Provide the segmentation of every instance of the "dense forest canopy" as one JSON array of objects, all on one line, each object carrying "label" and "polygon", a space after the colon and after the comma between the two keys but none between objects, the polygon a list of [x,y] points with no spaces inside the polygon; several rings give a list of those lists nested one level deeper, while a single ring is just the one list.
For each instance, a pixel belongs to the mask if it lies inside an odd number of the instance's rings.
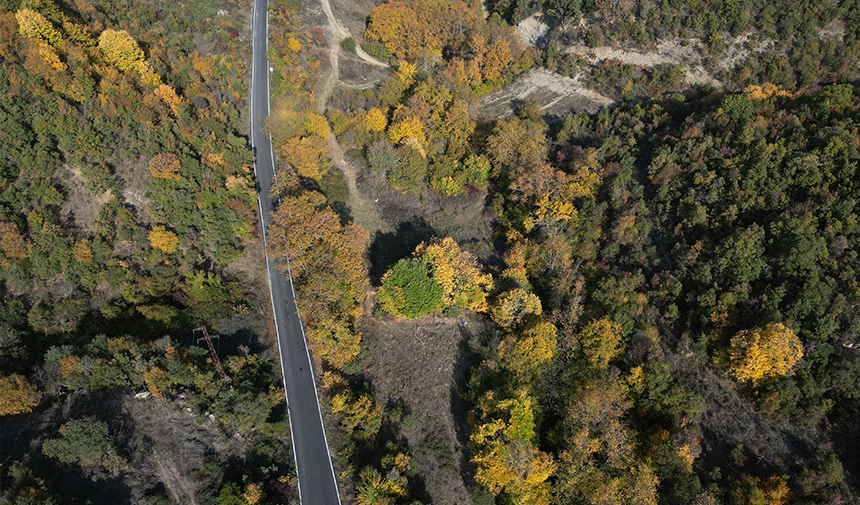
[{"label": "dense forest canopy", "polygon": [[[272,500],[288,499],[294,487],[282,392],[276,385],[267,324],[268,293],[260,282],[259,228],[250,150],[247,146],[245,67],[251,50],[243,33],[247,2],[168,3],[28,0],[0,3],[0,298],[0,415],[31,413],[3,419],[2,503],[172,502],[182,500],[234,503],[244,494],[267,493]],[[228,380],[222,382],[207,348],[195,342],[199,326],[221,335],[216,342]],[[172,481],[186,489],[164,487],[164,468],[187,468]],[[201,448],[218,438],[236,435],[245,442]],[[183,423],[185,409],[205,427]]]}]

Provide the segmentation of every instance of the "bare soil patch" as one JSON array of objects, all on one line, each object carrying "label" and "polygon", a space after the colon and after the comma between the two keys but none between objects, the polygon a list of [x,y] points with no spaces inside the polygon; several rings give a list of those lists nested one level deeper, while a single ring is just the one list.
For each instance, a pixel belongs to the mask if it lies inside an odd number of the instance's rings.
[{"label": "bare soil patch", "polygon": [[[606,60],[618,60],[626,63],[648,68],[663,64],[680,64],[685,62],[688,66],[684,82],[691,86],[710,84],[721,88],[722,83],[709,74],[704,68],[701,42],[697,39],[670,39],[659,42],[653,51],[645,51],[634,49],[609,46],[600,46],[592,48],[579,44],[567,47],[564,51],[584,58],[589,64],[593,65]],[[746,58],[749,52],[742,52],[739,48],[743,49],[741,45],[730,45],[731,56],[725,59],[727,69],[733,68],[736,64]]]},{"label": "bare soil patch", "polygon": [[342,50],[339,62],[339,79],[338,86],[346,87],[356,89],[364,89],[369,88],[380,82],[390,74],[386,69],[370,65],[354,54]]},{"label": "bare soil patch", "polygon": [[[677,64],[686,63],[688,67],[684,81],[687,85],[698,86],[709,84],[720,88],[723,84],[705,69],[704,62],[707,51],[704,42],[697,38],[682,39],[678,38],[659,40],[649,51],[637,48],[614,46],[604,46],[590,47],[580,43],[567,46],[563,51],[579,56],[591,66],[606,60],[618,60],[626,63],[648,68],[663,64]],[[726,50],[717,59],[717,68],[722,71],[731,70],[745,61],[753,54],[772,49],[774,44],[772,40],[764,40],[750,47],[749,41],[752,33],[745,33],[736,37],[724,36]],[[549,35],[550,28],[543,20],[543,12],[538,12],[518,24],[516,28],[527,44],[534,45],[538,44]],[[819,38],[834,37],[841,39],[844,32],[844,23],[836,20],[819,30]],[[584,26],[584,20],[579,20],[580,26]]]},{"label": "bare soil patch", "polygon": [[148,160],[139,159],[116,165],[116,175],[122,179],[124,189],[123,194],[125,201],[129,203],[134,207],[138,217],[148,221],[147,207],[151,202],[146,196],[146,185],[149,175]]},{"label": "bare soil patch", "polygon": [[583,75],[579,75],[575,78],[566,77],[541,68],[531,70],[507,88],[491,93],[482,98],[476,116],[490,119],[507,118],[513,115],[520,104],[530,99],[535,99],[541,104],[540,108],[544,115],[562,117],[571,111],[584,111],[594,114],[599,108],[614,105],[613,100],[587,88],[581,82]]},{"label": "bare soil patch", "polygon": [[109,189],[101,195],[93,195],[86,186],[86,180],[82,177],[80,167],[66,166],[61,182],[66,192],[67,197],[60,213],[65,219],[91,231],[101,206],[111,200],[114,196]]},{"label": "bare soil patch", "polygon": [[[15,460],[23,460],[30,468],[62,483],[68,495],[78,497],[81,502],[148,504],[153,496],[161,494],[169,497],[171,503],[201,504],[212,491],[205,486],[217,485],[231,472],[240,471],[243,464],[253,464],[247,442],[240,437],[226,435],[216,420],[202,416],[186,404],[184,398],[135,398],[133,394],[82,393],[78,392],[61,397],[28,414],[3,418],[0,427],[3,434],[3,449],[0,461],[4,466]],[[46,459],[41,452],[41,445],[45,439],[55,437],[60,426],[72,418],[86,418],[91,416],[107,423],[121,456],[128,462],[128,469],[115,476],[96,470],[82,470],[78,465],[60,465]]]},{"label": "bare soil patch", "polygon": [[846,25],[844,21],[838,18],[833,20],[822,28],[817,28],[817,34],[820,39],[835,38],[837,42],[842,43],[846,29]]},{"label": "bare soil patch", "polygon": [[[455,197],[440,197],[428,189],[423,195],[404,194],[392,189],[383,178],[371,173],[365,166],[358,164],[354,167],[357,175],[357,192],[385,225],[371,230],[371,243],[369,252],[371,281],[377,283],[390,266],[399,260],[410,255],[419,244],[434,237],[450,237],[457,241],[463,249],[469,251],[485,264],[497,261],[493,245],[494,213],[486,206],[487,192],[480,191]],[[361,222],[362,214],[352,207],[352,215],[356,222]]]},{"label": "bare soil patch", "polygon": [[517,31],[527,44],[532,45],[539,45],[550,32],[550,26],[544,22],[544,14],[540,11],[536,13],[520,22],[516,27]]},{"label": "bare soil patch", "polygon": [[376,7],[377,2],[370,0],[330,0],[333,11],[337,13],[337,18],[348,31],[358,45],[364,42],[363,35],[366,28],[369,13]]},{"label": "bare soil patch", "polygon": [[471,359],[468,340],[489,330],[487,323],[464,318],[441,318],[427,316],[413,321],[401,321],[365,318],[358,325],[370,354],[365,359],[365,372],[373,385],[377,399],[388,404],[389,408],[398,407],[403,415],[396,423],[408,442],[427,493],[435,505],[472,504],[468,489],[472,473],[470,460],[471,456],[467,447],[469,427],[466,423],[467,407],[461,395],[463,384]]}]

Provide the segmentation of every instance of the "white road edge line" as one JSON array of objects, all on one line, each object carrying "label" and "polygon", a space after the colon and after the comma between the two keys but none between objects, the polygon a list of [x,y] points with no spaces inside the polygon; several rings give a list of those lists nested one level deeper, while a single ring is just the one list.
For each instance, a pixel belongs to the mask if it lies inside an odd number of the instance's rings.
[{"label": "white road edge line", "polygon": [[[310,372],[314,383],[314,390],[320,423],[324,438],[331,473],[339,505],[342,505],[337,477],[334,468],[320,405],[317,387],[317,380],[310,354],[310,349],[297,303],[290,265],[288,261],[287,266],[289,282],[304,343]],[[269,260],[267,249],[267,233],[265,220],[263,214],[260,196],[258,191],[258,206],[260,214],[261,228],[261,234],[263,242],[263,250],[267,268],[267,278],[269,289],[277,340],[281,370],[288,416],[290,411],[290,402],[287,393],[286,379],[284,371],[283,353],[281,349],[277,318],[275,314],[274,300],[272,286],[272,267]],[[256,20],[257,4],[255,0],[252,18],[252,79],[250,94],[250,140],[253,149],[254,145],[253,119],[254,115],[253,96],[255,69],[253,53],[255,49],[254,38]],[[295,447],[292,423],[289,422],[293,453],[299,491],[299,498],[302,502],[301,482]],[[270,79],[269,72],[266,72],[267,94],[266,101],[268,114],[271,114],[270,103]],[[273,181],[275,174],[275,159],[270,135],[269,134]],[[265,37],[266,51],[268,50],[268,12],[265,16],[266,26]],[[257,176],[256,158],[254,164],[255,179]],[[267,68],[269,63],[266,58]]]},{"label": "white road edge line", "polygon": [[[302,500],[301,480],[299,476],[299,466],[297,460],[292,422],[289,422],[290,417],[290,401],[287,392],[287,388],[283,362],[283,354],[280,343],[279,325],[276,314],[272,285],[272,271],[267,252],[267,230],[260,197],[258,189],[258,208],[260,213],[261,233],[263,244],[263,252],[267,270],[267,282],[270,293],[270,303],[272,307],[272,313],[276,334],[281,372],[288,418],[288,423],[290,431],[291,449],[294,459],[294,464],[300,503]],[[255,0],[252,18],[252,81],[249,94],[250,108],[249,131],[252,150],[255,148],[254,141],[253,121],[254,117],[254,104],[253,97],[255,74],[254,53],[256,49],[254,42],[257,7],[257,3]],[[255,184],[259,187],[259,183],[256,183],[257,177],[256,155],[254,165]]]}]

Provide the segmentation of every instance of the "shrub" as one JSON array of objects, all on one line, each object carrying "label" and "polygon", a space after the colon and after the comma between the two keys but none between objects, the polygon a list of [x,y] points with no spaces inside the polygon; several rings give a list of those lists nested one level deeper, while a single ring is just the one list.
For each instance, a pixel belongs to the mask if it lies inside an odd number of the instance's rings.
[{"label": "shrub", "polygon": [[341,47],[346,50],[352,53],[356,53],[356,43],[352,37],[348,37],[348,38],[342,40],[341,43]]},{"label": "shrub", "polygon": [[424,258],[406,258],[401,260],[382,277],[382,285],[378,292],[378,297],[382,306],[386,311],[399,318],[415,318],[428,313],[442,309],[443,288],[434,278],[430,264]]}]

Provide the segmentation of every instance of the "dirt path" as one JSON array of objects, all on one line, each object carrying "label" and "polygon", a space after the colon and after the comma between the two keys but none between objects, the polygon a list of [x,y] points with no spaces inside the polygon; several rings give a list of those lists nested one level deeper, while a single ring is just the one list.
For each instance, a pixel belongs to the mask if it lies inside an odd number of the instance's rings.
[{"label": "dirt path", "polygon": [[582,45],[573,45],[566,48],[565,52],[575,54],[585,59],[590,64],[595,64],[605,60],[619,60],[627,63],[645,67],[651,67],[663,64],[675,64],[686,63],[688,67],[684,81],[690,85],[698,85],[711,84],[717,87],[722,87],[722,83],[710,75],[704,68],[702,63],[703,57],[699,48],[701,44],[698,40],[688,41],[687,45],[683,45],[680,40],[674,40],[659,41],[655,51],[644,51],[630,50],[608,46],[600,46],[592,48]]},{"label": "dirt path", "polygon": [[[341,170],[347,183],[349,193],[348,202],[354,222],[361,225],[373,236],[377,231],[385,233],[393,230],[382,218],[378,208],[375,203],[360,192],[357,186],[357,170],[344,159],[344,150],[338,143],[334,134],[330,133],[327,140],[333,164]],[[318,94],[317,101],[318,109],[321,113],[326,110],[327,102],[339,80],[339,60],[341,48],[340,42],[351,36],[349,30],[341,23],[335,17],[329,0],[320,0],[328,21],[330,30],[329,51],[330,70]],[[357,45],[356,54],[366,63],[380,67],[388,67],[387,63],[382,62],[370,56]]]},{"label": "dirt path", "polygon": [[333,164],[341,170],[347,183],[349,193],[348,204],[354,222],[361,225],[373,237],[377,232],[386,233],[392,232],[393,228],[382,219],[379,208],[376,203],[359,191],[357,184],[357,171],[351,164],[344,159],[344,151],[337,141],[333,133],[330,133],[327,140]]},{"label": "dirt path", "polygon": [[[339,50],[341,41],[352,36],[349,30],[339,21],[335,17],[329,0],[321,0],[322,6],[327,18],[332,34],[332,40],[330,45],[330,49],[333,42]],[[383,68],[388,68],[388,64],[373,57],[368,54],[357,43],[356,50],[357,56],[367,63],[376,66]]]}]

